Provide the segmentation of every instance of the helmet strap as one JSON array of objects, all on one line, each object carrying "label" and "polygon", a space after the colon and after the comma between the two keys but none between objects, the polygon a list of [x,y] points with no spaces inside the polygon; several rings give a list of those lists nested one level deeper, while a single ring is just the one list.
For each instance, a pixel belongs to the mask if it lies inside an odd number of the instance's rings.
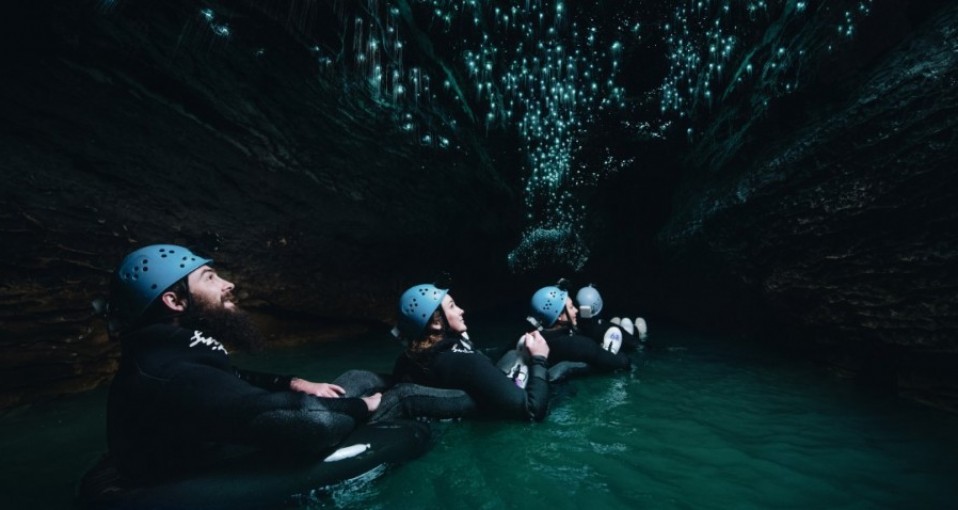
[{"label": "helmet strap", "polygon": [[[566,320],[567,328],[573,333],[577,332],[577,327],[572,321],[572,319],[568,311],[568,309],[563,306],[563,309],[559,317],[565,316]],[[558,318],[557,321],[558,323]]]}]

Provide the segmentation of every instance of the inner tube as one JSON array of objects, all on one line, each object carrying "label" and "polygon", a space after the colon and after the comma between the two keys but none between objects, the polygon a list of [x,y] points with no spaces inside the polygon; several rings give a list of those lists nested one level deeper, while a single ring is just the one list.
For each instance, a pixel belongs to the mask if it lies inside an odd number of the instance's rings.
[{"label": "inner tube", "polygon": [[146,486],[130,486],[123,483],[109,459],[105,458],[84,475],[77,492],[78,507],[88,509],[133,509],[137,510],[222,509],[240,510],[287,507],[306,496],[357,478],[365,480],[384,471],[388,467],[417,457],[428,449],[431,435],[429,424],[406,420],[396,420],[365,424],[358,428],[341,443],[341,447],[321,460],[308,460],[283,458],[260,451],[248,453],[231,458],[215,468],[180,479],[165,481]]}]

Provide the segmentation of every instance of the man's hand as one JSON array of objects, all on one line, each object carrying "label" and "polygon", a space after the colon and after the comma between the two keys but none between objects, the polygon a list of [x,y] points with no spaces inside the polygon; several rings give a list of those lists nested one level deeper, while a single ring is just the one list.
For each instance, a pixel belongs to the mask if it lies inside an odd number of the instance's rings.
[{"label": "man's hand", "polygon": [[345,390],[341,387],[337,385],[328,383],[317,383],[298,378],[292,378],[290,385],[291,390],[305,393],[321,397],[330,398],[338,398],[345,394]]}]

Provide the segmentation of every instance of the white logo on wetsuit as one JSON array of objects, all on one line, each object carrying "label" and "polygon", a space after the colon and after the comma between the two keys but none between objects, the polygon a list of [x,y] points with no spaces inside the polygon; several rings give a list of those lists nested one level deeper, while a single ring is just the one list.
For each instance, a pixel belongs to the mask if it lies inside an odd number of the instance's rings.
[{"label": "white logo on wetsuit", "polygon": [[219,342],[213,338],[203,336],[202,332],[195,330],[189,345],[191,348],[201,344],[208,346],[214,351],[219,350],[225,353],[228,353],[225,347]]}]

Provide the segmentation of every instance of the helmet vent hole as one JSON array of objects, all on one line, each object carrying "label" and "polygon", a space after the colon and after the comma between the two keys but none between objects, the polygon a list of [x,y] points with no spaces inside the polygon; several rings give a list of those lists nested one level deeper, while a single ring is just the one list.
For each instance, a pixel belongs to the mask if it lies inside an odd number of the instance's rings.
[{"label": "helmet vent hole", "polygon": [[157,288],[157,284],[152,284],[151,289],[155,289]]}]

